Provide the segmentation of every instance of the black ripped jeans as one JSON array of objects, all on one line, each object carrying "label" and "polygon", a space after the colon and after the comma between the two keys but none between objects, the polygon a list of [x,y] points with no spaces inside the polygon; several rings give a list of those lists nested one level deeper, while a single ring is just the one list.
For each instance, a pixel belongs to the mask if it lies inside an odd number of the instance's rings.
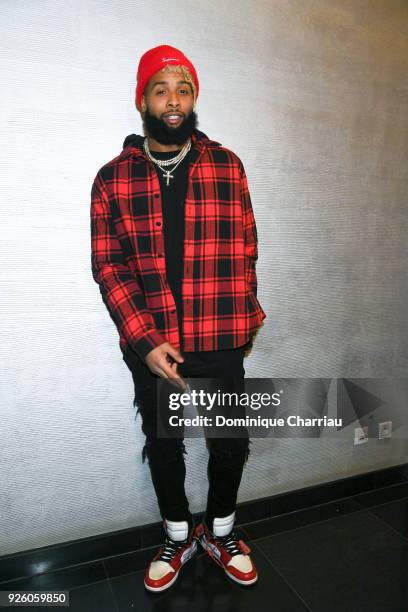
[{"label": "black ripped jeans", "polygon": [[[186,453],[183,436],[177,437],[157,437],[157,377],[133,352],[130,359],[124,354],[124,359],[132,373],[135,392],[134,403],[142,417],[142,430],[146,437],[142,455],[143,463],[147,455],[153,484],[162,518],[177,521],[187,520],[191,528],[193,521],[185,491],[185,483],[186,469],[184,457]],[[244,466],[250,454],[248,433],[246,429],[239,428],[239,437],[208,437],[206,441],[209,454],[207,473],[209,484],[205,521],[212,530],[214,517],[226,517],[235,511],[238,491]],[[211,378],[228,377],[232,383],[234,391],[243,392],[245,371],[243,366],[244,346],[236,349],[215,351],[203,353],[182,353],[185,361],[177,367],[179,374],[185,378]]]}]

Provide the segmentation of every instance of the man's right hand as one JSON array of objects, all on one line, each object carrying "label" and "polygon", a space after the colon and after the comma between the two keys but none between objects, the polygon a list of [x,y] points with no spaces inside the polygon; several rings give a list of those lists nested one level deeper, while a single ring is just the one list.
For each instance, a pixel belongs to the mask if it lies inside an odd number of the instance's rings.
[{"label": "man's right hand", "polygon": [[151,372],[161,377],[172,379],[170,382],[184,391],[188,388],[183,378],[178,374],[177,369],[178,363],[182,363],[184,359],[180,352],[172,346],[169,342],[165,342],[149,352],[145,358],[145,361]]}]

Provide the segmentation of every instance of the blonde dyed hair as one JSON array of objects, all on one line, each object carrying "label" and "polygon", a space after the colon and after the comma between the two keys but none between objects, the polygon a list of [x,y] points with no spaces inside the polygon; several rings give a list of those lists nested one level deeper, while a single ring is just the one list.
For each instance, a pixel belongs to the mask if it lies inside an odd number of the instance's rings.
[{"label": "blonde dyed hair", "polygon": [[181,73],[183,77],[191,86],[193,92],[194,102],[196,101],[196,89],[194,81],[188,69],[182,65],[178,65],[168,64],[162,68],[162,72],[176,72]]}]

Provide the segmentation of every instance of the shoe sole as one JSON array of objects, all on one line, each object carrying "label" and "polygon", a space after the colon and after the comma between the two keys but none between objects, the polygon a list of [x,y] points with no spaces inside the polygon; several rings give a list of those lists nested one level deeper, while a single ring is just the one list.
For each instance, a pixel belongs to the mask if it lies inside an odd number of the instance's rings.
[{"label": "shoe sole", "polygon": [[223,567],[225,574],[231,579],[235,582],[240,584],[244,586],[249,586],[257,582],[258,578],[258,576],[248,581],[242,581],[237,578],[231,574]]},{"label": "shoe sole", "polygon": [[191,554],[187,556],[187,558],[183,561],[181,566],[174,576],[171,581],[160,587],[153,587],[149,585],[148,586],[144,580],[144,587],[151,592],[161,592],[167,589],[173,585],[176,581],[182,568],[183,568],[185,564],[195,556],[197,552],[197,542],[193,539],[191,550]]},{"label": "shoe sole", "polygon": [[[239,584],[245,586],[249,586],[257,582],[258,578],[258,576],[248,581],[249,580],[241,580],[234,576],[230,573],[228,571],[222,563],[216,558],[210,555],[209,555],[214,561],[215,563],[221,567],[224,571],[227,577]],[[205,544],[199,539],[200,544],[204,550],[208,554],[208,550]]]}]

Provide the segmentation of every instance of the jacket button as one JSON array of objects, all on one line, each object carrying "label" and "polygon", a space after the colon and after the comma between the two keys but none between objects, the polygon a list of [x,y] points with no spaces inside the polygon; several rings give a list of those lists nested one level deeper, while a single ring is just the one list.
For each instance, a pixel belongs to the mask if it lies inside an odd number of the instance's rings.
[{"label": "jacket button", "polygon": [[160,221],[158,221],[154,224],[159,227],[162,225]]},{"label": "jacket button", "polygon": [[157,193],[155,193],[154,196],[155,199],[159,198],[161,196]]},{"label": "jacket button", "polygon": [[171,314],[175,314],[176,312],[176,310],[174,309],[170,311]]}]

